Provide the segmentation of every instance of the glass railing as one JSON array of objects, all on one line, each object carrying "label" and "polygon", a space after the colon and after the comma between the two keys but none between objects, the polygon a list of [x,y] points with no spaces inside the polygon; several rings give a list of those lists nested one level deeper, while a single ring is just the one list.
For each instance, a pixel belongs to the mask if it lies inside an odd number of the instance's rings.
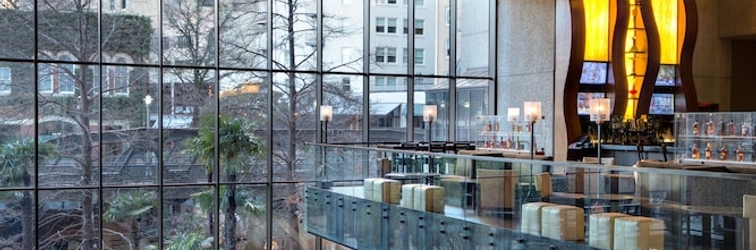
[{"label": "glass railing", "polygon": [[[724,166],[693,166],[668,163],[642,162],[633,167],[544,160],[542,156],[518,155],[446,148],[444,153],[429,152],[418,146],[413,150],[396,150],[394,145],[348,146],[312,144],[313,152],[318,152],[316,181],[306,188],[306,226],[309,233],[354,249],[749,249],[749,222],[747,218],[750,208],[744,208],[744,195],[756,193],[756,175],[745,173],[733,173]],[[611,157],[604,157],[601,162],[611,162]]]}]

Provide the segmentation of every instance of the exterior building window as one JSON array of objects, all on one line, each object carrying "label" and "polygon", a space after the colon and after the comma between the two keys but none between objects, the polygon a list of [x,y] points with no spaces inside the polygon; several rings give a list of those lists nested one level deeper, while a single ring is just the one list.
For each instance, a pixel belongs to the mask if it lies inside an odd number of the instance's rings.
[{"label": "exterior building window", "polygon": [[[415,22],[415,35],[423,35],[424,33],[424,20],[416,19]],[[408,34],[409,27],[407,18],[406,20],[405,18],[403,21],[404,26],[403,27],[403,32],[404,34]]]},{"label": "exterior building window", "polygon": [[396,48],[388,47],[380,47],[376,49],[376,62],[381,63],[396,63]]},{"label": "exterior building window", "polygon": [[342,90],[345,91],[350,91],[351,89],[351,81],[349,77],[343,77],[342,80]]},{"label": "exterior building window", "polygon": [[[65,94],[73,94],[75,89],[74,82],[74,76],[77,67],[73,64],[67,64],[63,63],[63,64],[58,65],[57,69],[55,73],[55,80],[58,85],[58,93]],[[63,56],[60,60],[67,61],[73,61],[73,58],[69,56]]]},{"label": "exterior building window", "polygon": [[0,94],[5,94],[10,93],[11,89],[11,82],[12,78],[11,73],[11,69],[8,67],[0,67]]},{"label": "exterior building window", "polygon": [[[415,0],[415,6],[423,6],[424,4],[424,0]],[[406,5],[408,5],[408,0],[403,0],[403,4]]]},{"label": "exterior building window", "polygon": [[445,46],[446,58],[448,59],[450,56],[450,42],[448,38],[446,39],[445,40]]},{"label": "exterior building window", "polygon": [[379,4],[396,4],[397,2],[397,0],[376,0],[375,2]]},{"label": "exterior building window", "polygon": [[386,78],[384,77],[376,77],[375,80],[375,86],[385,86],[386,84]]},{"label": "exterior building window", "polygon": [[[424,64],[424,49],[420,48],[416,48],[414,54],[415,65],[416,64]],[[406,64],[408,63],[408,52],[407,48],[404,48],[403,51],[403,63]]]},{"label": "exterior building window", "polygon": [[414,56],[415,60],[415,64],[420,64],[420,65],[424,64],[424,49],[415,49],[414,54],[415,54]]},{"label": "exterior building window", "polygon": [[47,64],[39,64],[38,81],[38,92],[44,94],[50,94],[52,93],[53,77],[52,78],[53,72],[51,66]]},{"label": "exterior building window", "polygon": [[385,33],[386,27],[386,18],[381,17],[377,17],[376,20],[376,33]]},{"label": "exterior building window", "polygon": [[394,77],[387,77],[386,80],[386,85],[389,86],[396,86],[396,78]]},{"label": "exterior building window", "polygon": [[446,26],[449,26],[451,21],[451,11],[450,6],[446,6],[445,9],[445,14]]},{"label": "exterior building window", "polygon": [[388,18],[387,21],[387,33],[396,33],[397,31],[397,19],[395,18]]},{"label": "exterior building window", "polygon": [[352,48],[348,47],[343,47],[341,50],[341,63],[345,64],[347,63],[351,63],[352,59],[353,61],[352,52]]},{"label": "exterior building window", "polygon": [[[114,94],[128,94],[128,73],[129,71],[127,66],[115,66],[112,70],[113,74],[112,79],[113,79],[112,83],[109,83],[112,87]],[[122,58],[119,58],[115,61],[118,63],[126,63],[126,60]]]}]

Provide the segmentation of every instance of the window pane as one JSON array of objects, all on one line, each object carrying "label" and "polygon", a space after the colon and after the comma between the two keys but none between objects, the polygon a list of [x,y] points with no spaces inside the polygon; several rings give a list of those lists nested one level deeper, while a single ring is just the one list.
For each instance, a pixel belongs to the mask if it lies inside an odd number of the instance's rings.
[{"label": "window pane", "polygon": [[[362,9],[363,1],[353,1],[348,5],[341,5],[336,1],[323,1],[324,17],[324,32],[323,38],[325,46],[323,48],[323,70],[335,72],[364,72],[363,61],[363,56],[368,56],[363,47],[364,32],[364,19]],[[338,58],[339,48],[342,48],[342,59]],[[348,57],[344,52],[348,50]]]},{"label": "window pane", "polygon": [[362,76],[352,76],[324,75],[323,79],[324,93],[323,105],[332,105],[333,109],[333,119],[328,125],[329,132],[327,136],[328,142],[350,142],[361,141],[362,121],[363,94],[362,93]]},{"label": "window pane", "polygon": [[458,49],[457,54],[457,74],[463,76],[489,76],[490,73],[487,69],[489,65],[489,58],[490,54],[488,50],[489,46],[489,28],[488,24],[490,20],[488,13],[488,5],[489,1],[482,1],[478,2],[462,2],[458,3],[459,14],[456,16],[458,29],[457,36],[458,47],[452,46]]},{"label": "window pane", "polygon": [[[23,59],[29,59],[33,58],[35,48],[34,38],[35,34],[34,27],[34,15],[32,11],[33,5],[28,3],[30,1],[18,1],[19,7],[14,9],[7,9],[3,8],[3,13],[0,17],[0,23],[14,25],[0,25],[0,34],[4,34],[0,38],[0,44],[5,45],[0,47],[0,58]],[[58,28],[52,27],[46,23],[40,23],[40,30],[50,31]]]},{"label": "window pane", "polygon": [[[213,128],[207,129],[218,134],[219,140],[225,147],[218,148],[222,163],[220,180],[228,182],[260,182],[265,181],[264,174],[267,170],[266,165],[265,149],[269,148],[265,139],[268,133],[266,133],[268,113],[266,104],[270,91],[266,84],[265,72],[241,71],[224,71],[219,74],[223,77],[220,81],[220,115],[218,119],[217,132]],[[223,139],[233,136],[238,139],[231,140]],[[246,153],[235,153],[240,150]]]},{"label": "window pane", "polygon": [[267,67],[267,54],[268,50],[267,46],[268,36],[267,32],[268,24],[267,1],[251,1],[247,2],[243,1],[220,0],[220,39],[219,43],[220,49],[220,64],[221,66],[263,69]]},{"label": "window pane", "polygon": [[[372,91],[369,93],[370,105],[370,141],[399,141],[406,140],[406,134],[405,130],[407,122],[405,117],[406,113],[406,107],[407,93],[406,85],[400,84],[393,86],[387,86],[385,77],[378,77],[372,76],[370,86]],[[406,81],[405,78],[394,78],[394,83],[401,83]]]},{"label": "window pane", "polygon": [[204,5],[202,1],[163,1],[163,20],[162,27],[165,31],[163,34],[170,43],[163,43],[163,64],[174,65],[199,66],[213,66],[216,62],[214,50],[217,46],[218,40],[213,29],[216,17],[213,6]]},{"label": "window pane", "polygon": [[[315,6],[315,2],[311,0],[299,1],[293,7],[289,2],[273,1],[273,7],[274,15],[272,40],[273,38],[273,59],[276,69],[295,71],[300,70],[316,70],[315,64],[317,59],[315,55],[315,46],[310,46],[315,43],[307,43],[314,37],[312,31],[316,29],[315,16],[307,13],[314,13]],[[297,13],[291,13],[290,10],[294,10]]]},{"label": "window pane", "polygon": [[[104,62],[115,62],[133,64],[133,63],[146,64],[157,64],[159,61],[158,54],[160,46],[160,38],[157,34],[157,30],[159,26],[157,19],[160,9],[159,7],[160,1],[137,1],[117,0],[112,0],[107,2],[103,2],[103,16],[101,20],[101,29],[103,38],[100,42],[102,46]],[[113,4],[113,9],[109,8],[108,4]],[[163,48],[168,48],[171,46],[167,46]]]},{"label": "window pane", "polygon": [[[405,36],[393,33],[381,33],[372,31],[370,37],[364,39],[370,39],[370,55],[373,56],[380,52],[379,48],[393,48],[394,50],[407,47],[407,36]],[[388,62],[389,58],[371,60],[370,71],[372,73],[405,74],[407,73],[406,65],[396,63],[398,59],[395,51],[391,59],[392,64],[387,64],[384,62]],[[397,6],[389,5],[376,5],[371,7],[371,18],[380,17],[385,17],[385,13],[391,13],[391,22],[395,29],[397,20],[402,20],[407,18],[407,14],[406,11],[398,11]]]},{"label": "window pane", "polygon": [[477,133],[480,129],[476,125],[476,118],[481,115],[489,115],[488,105],[488,85],[493,83],[492,81],[486,80],[475,80],[461,79],[457,81],[457,95],[458,99],[457,104],[457,140],[468,141],[472,141],[477,140]]},{"label": "window pane", "polygon": [[[425,96],[424,105],[435,105],[436,107],[437,116],[429,128],[429,122],[423,122],[423,127],[425,130],[423,140],[428,141],[428,140],[435,141],[447,141],[449,123],[448,116],[448,91],[442,90],[433,90],[429,89],[425,91]],[[426,78],[415,78],[415,83],[416,89],[421,86],[426,85],[431,85],[438,79]]]},{"label": "window pane", "polygon": [[[123,86],[116,88],[117,78],[112,75],[102,81],[102,85],[108,85],[112,87],[102,86],[102,125],[101,130],[104,135],[100,149],[102,157],[102,184],[123,185],[130,185],[138,183],[157,183],[158,149],[157,131],[151,126],[157,117],[158,97],[154,92],[156,85],[143,80],[149,75],[156,75],[157,71],[153,69],[141,67],[131,67],[135,81],[123,81]],[[154,101],[148,104],[144,98],[149,88]],[[135,95],[117,94],[125,89],[134,89]],[[99,68],[93,65],[90,70],[96,72]],[[153,117],[150,120],[148,114]]]},{"label": "window pane", "polygon": [[303,180],[307,178],[315,178],[307,172],[315,169],[314,162],[302,159],[308,159],[305,150],[305,142],[315,142],[315,133],[316,123],[319,119],[316,115],[317,104],[314,90],[316,78],[311,74],[287,74],[281,73],[273,75],[273,84],[272,89],[276,91],[275,96],[273,119],[273,129],[272,134],[274,144],[270,147],[273,152],[274,158],[275,180]]}]

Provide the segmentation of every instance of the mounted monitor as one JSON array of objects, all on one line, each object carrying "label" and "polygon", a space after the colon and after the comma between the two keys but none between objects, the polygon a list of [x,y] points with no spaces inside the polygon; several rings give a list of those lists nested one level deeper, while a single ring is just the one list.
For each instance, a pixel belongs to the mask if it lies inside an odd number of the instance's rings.
[{"label": "mounted monitor", "polygon": [[608,64],[605,62],[584,62],[580,79],[580,84],[605,84],[607,81],[607,70]]},{"label": "mounted monitor", "polygon": [[651,99],[649,110],[649,114],[664,115],[674,115],[674,95],[670,93],[653,93]]},{"label": "mounted monitor", "polygon": [[677,78],[678,73],[677,75],[676,68],[678,68],[674,65],[660,65],[658,76],[657,76],[655,85],[658,86],[675,86]]}]

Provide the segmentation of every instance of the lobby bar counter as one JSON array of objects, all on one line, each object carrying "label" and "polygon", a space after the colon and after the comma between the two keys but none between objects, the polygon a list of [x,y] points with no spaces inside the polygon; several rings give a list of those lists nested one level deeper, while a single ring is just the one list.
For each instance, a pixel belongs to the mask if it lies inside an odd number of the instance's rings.
[{"label": "lobby bar counter", "polygon": [[[644,161],[634,166],[600,165],[594,164],[472,155],[389,149],[374,147],[361,147],[312,144],[313,152],[321,152],[318,161],[324,165],[313,174],[315,180],[305,190],[305,223],[308,232],[355,249],[619,249],[623,246],[663,249],[749,249],[755,245],[750,242],[749,216],[756,213],[756,207],[744,206],[752,195],[756,195],[756,175],[748,173],[733,173],[721,167]],[[432,159],[435,167],[417,168],[401,174],[419,174],[402,180],[390,178],[396,167],[384,165],[398,163],[389,157],[397,155]],[[621,183],[613,183],[612,175],[619,173],[632,177]],[[320,182],[331,182],[322,189]]]}]

